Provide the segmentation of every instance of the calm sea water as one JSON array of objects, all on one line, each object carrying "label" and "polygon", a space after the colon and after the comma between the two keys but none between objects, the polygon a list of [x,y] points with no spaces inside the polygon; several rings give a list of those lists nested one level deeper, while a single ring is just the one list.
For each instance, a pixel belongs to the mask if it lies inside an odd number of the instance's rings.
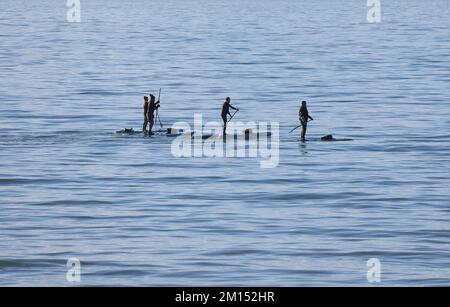
[{"label": "calm sea water", "polygon": [[[448,1],[382,1],[382,24],[368,24],[366,1],[308,1],[230,0],[189,1],[175,0],[133,1],[81,0],[82,23],[67,23],[65,0],[34,1],[2,0],[0,4],[0,285],[66,286],[66,263],[69,256],[81,259],[82,285],[181,286],[205,285],[254,286],[368,285],[366,260],[377,258],[381,261],[382,285],[450,285],[450,51],[450,11]],[[201,113],[205,120],[218,120],[223,97],[230,96],[241,111],[237,117],[242,121],[280,121],[280,166],[261,170],[258,158],[173,158],[170,138],[119,137],[112,132],[127,127],[141,128],[141,96],[163,87],[161,118],[167,126],[177,121],[193,122],[193,113]],[[297,124],[298,100],[307,99],[314,120],[308,128],[311,138],[331,133],[338,137],[354,138],[354,142],[299,144],[297,134],[287,134]]]}]

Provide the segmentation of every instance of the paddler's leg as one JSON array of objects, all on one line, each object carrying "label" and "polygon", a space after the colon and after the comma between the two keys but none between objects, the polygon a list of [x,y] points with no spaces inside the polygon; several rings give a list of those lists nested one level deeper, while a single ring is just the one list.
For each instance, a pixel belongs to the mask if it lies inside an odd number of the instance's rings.
[{"label": "paddler's leg", "polygon": [[227,135],[226,134],[227,123],[228,119],[227,120],[227,115],[225,114],[226,115],[222,115],[222,119],[224,124],[223,131],[223,136]]},{"label": "paddler's leg", "polygon": [[301,140],[304,141],[305,141],[306,138],[307,124],[306,122],[302,122],[301,125],[302,125],[301,136]]}]

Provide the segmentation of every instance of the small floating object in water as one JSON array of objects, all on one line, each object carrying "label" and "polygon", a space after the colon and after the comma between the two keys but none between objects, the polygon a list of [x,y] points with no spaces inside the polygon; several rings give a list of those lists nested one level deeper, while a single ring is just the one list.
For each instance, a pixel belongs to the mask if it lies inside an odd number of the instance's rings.
[{"label": "small floating object in water", "polygon": [[310,141],[317,142],[315,141],[324,142],[338,142],[349,141],[353,141],[353,139],[347,138],[337,139],[339,138],[334,138],[334,136],[330,134],[331,135],[326,135],[319,138],[309,139],[299,140],[302,142],[312,142]]}]

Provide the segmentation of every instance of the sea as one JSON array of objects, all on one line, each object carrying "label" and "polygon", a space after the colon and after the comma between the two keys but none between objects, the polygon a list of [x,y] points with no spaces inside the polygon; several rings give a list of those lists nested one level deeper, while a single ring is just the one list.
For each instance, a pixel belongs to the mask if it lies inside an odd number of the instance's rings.
[{"label": "sea", "polygon": [[[371,1],[359,0],[121,0],[1,0],[0,5],[0,286],[450,286],[450,0]],[[240,109],[232,121],[278,124],[278,163],[267,169],[261,166],[262,157],[217,157],[173,155],[174,137],[118,134],[114,132],[128,127],[140,132],[143,123],[142,96],[159,93],[161,88],[161,105],[155,129],[171,127],[180,122],[193,125],[196,113],[206,122],[219,122],[223,100],[229,95],[232,105]],[[310,115],[315,119],[308,124],[308,142],[299,142],[299,130],[288,133],[298,125],[299,104],[307,100]],[[329,134],[348,141],[323,143],[317,139]]]}]

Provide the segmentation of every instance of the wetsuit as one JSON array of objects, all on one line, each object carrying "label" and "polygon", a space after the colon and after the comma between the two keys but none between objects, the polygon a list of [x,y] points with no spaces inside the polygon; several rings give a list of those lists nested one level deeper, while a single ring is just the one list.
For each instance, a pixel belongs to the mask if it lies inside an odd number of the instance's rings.
[{"label": "wetsuit", "polygon": [[305,140],[307,128],[307,125],[308,119],[314,120],[313,119],[309,114],[308,110],[306,106],[302,106],[300,109],[299,114],[299,119],[301,123],[302,126],[301,137],[302,140]]},{"label": "wetsuit", "polygon": [[149,132],[151,133],[153,128],[154,122],[154,114],[156,110],[160,107],[159,102],[159,101],[155,103],[154,101],[150,101],[148,107],[147,118],[149,125]]},{"label": "wetsuit", "polygon": [[145,101],[143,105],[144,113],[144,117],[143,130],[145,133],[148,123],[148,119],[147,115],[148,111],[148,105],[149,105],[148,101]]},{"label": "wetsuit", "polygon": [[234,110],[236,110],[238,109],[234,107],[228,102],[224,102],[222,109],[221,116],[224,123],[223,134],[223,135],[227,134],[225,133],[227,124],[228,121],[227,116],[228,115],[232,116],[229,110],[230,108]]}]

